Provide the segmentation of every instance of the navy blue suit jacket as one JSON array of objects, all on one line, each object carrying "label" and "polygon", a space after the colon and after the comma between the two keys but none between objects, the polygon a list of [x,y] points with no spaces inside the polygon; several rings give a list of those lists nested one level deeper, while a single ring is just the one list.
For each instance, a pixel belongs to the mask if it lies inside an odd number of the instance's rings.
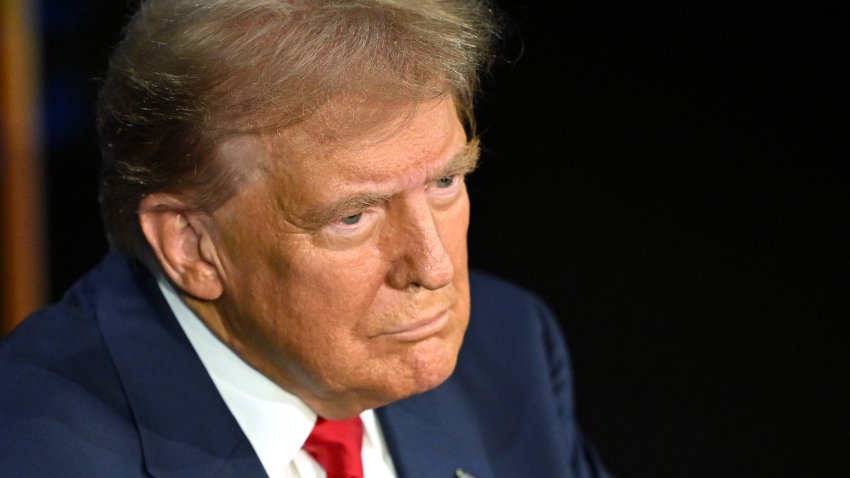
[{"label": "navy blue suit jacket", "polygon": [[[0,346],[0,477],[266,477],[254,450],[226,406],[147,270],[120,253],[110,253],[101,264],[81,279],[60,302],[25,320]],[[472,318],[453,376],[436,389],[376,410],[400,477],[451,478],[459,468],[475,477],[590,477],[606,475],[575,422],[568,353],[551,312],[532,295],[516,287],[484,275],[472,273]]]}]

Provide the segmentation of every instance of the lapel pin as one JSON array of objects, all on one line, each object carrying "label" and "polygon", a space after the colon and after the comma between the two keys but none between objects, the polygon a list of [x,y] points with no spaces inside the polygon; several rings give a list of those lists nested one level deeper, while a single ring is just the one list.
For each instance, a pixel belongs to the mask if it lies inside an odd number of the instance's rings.
[{"label": "lapel pin", "polygon": [[462,469],[458,467],[455,471],[455,475],[454,473],[455,478],[475,478],[474,476],[468,473]]}]

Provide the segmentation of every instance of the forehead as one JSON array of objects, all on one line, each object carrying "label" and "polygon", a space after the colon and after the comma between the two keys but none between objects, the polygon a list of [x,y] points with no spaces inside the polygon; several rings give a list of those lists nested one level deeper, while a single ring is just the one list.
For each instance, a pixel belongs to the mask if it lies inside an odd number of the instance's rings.
[{"label": "forehead", "polygon": [[328,189],[341,188],[350,183],[375,183],[435,174],[465,152],[466,136],[450,97],[420,103],[397,105],[356,105],[346,104],[350,108],[320,116],[315,120],[282,132],[273,140],[270,160],[266,165],[270,177],[295,181],[299,184],[324,183]]}]

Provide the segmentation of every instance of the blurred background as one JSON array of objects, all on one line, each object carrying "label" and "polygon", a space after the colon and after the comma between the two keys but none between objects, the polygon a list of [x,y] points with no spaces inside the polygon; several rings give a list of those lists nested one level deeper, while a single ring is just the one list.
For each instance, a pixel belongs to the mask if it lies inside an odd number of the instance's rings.
[{"label": "blurred background", "polygon": [[[510,19],[502,60],[486,83],[477,108],[485,150],[481,167],[468,179],[474,212],[470,233],[471,265],[512,279],[542,296],[559,315],[573,358],[579,419],[612,471],[620,477],[850,477],[850,361],[844,324],[848,319],[848,143],[850,108],[844,96],[847,80],[846,8],[838,3],[773,3],[766,7],[712,2],[618,4],[599,0],[503,1],[498,4]],[[0,169],[2,323],[5,331],[36,306],[55,299],[106,251],[96,200],[99,157],[94,130],[93,104],[99,78],[131,8],[122,0],[2,0],[2,131]]]}]

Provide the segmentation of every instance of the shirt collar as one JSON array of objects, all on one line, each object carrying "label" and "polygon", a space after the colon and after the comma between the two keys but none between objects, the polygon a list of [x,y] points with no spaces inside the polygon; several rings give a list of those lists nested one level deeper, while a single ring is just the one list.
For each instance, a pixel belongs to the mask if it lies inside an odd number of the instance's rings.
[{"label": "shirt collar", "polygon": [[161,291],[226,404],[249,440],[270,476],[280,476],[275,471],[285,469],[299,451],[309,435],[316,420],[316,414],[299,398],[283,389],[248,364],[216,337],[183,301],[169,282],[161,276],[157,280]]}]

